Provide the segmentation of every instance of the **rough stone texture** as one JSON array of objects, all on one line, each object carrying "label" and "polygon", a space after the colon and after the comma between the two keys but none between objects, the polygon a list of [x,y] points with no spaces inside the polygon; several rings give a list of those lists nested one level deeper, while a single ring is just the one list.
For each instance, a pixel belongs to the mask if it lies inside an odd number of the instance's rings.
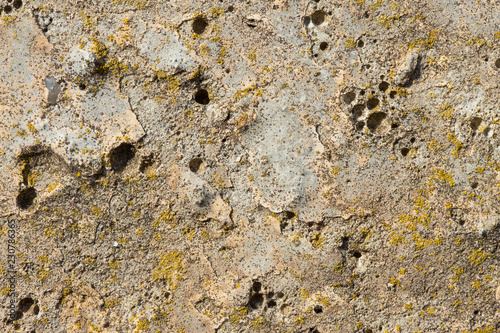
[{"label": "rough stone texture", "polygon": [[[500,12],[497,1],[434,0],[418,1],[350,0],[346,1],[236,0],[179,1],[141,0],[69,1],[1,1],[0,32],[0,192],[2,260],[0,275],[1,332],[428,332],[487,333],[500,331],[499,227],[500,150],[499,146]],[[16,222],[16,320],[9,318],[8,219]]]}]

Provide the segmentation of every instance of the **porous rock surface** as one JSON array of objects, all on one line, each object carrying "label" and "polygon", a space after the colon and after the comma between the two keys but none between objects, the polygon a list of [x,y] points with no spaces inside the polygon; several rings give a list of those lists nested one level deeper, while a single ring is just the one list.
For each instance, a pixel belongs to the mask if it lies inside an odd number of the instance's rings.
[{"label": "porous rock surface", "polygon": [[[0,331],[7,332],[446,332],[488,333],[500,330],[499,228],[500,170],[500,13],[497,1],[435,0],[420,1],[358,0],[337,1],[255,0],[186,1],[134,0],[74,1],[52,0],[1,0],[0,33],[0,193],[2,258]],[[7,265],[8,220],[16,221],[16,318],[8,317],[10,294]]]}]

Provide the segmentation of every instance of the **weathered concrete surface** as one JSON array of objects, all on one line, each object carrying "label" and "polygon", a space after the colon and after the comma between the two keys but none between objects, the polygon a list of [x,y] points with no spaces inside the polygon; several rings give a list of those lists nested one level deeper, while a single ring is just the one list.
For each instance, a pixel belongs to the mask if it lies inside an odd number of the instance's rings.
[{"label": "weathered concrete surface", "polygon": [[[500,168],[499,128],[500,12],[495,1],[392,1],[377,0],[323,1],[198,1],[118,0],[76,2],[3,0],[0,26],[0,193],[2,257],[0,331],[47,332],[495,332],[500,330],[499,230]],[[15,264],[9,266],[8,239],[15,241]],[[12,299],[16,307],[12,319],[7,309]],[[15,274],[15,298],[8,286]],[[18,225],[14,237],[10,224]]]}]

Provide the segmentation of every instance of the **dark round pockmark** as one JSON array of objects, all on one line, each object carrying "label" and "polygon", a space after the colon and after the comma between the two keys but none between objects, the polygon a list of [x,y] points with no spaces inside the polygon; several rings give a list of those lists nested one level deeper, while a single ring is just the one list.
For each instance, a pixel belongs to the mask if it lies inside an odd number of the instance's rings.
[{"label": "dark round pockmark", "polygon": [[36,191],[33,187],[29,187],[20,191],[16,199],[17,206],[22,209],[26,209],[33,205],[34,201],[36,197],[37,196]]},{"label": "dark round pockmark", "polygon": [[387,90],[389,87],[389,83],[385,81],[382,81],[379,85],[379,90],[383,92],[387,91]]},{"label": "dark round pockmark", "polygon": [[205,105],[209,104],[210,100],[209,95],[207,90],[203,89],[199,89],[195,94],[194,97],[195,101],[200,104]]},{"label": "dark round pockmark", "polygon": [[189,165],[189,169],[193,172],[195,173],[199,171],[201,166],[203,162],[204,161],[200,158],[194,158],[190,160]]},{"label": "dark round pockmark", "polygon": [[208,25],[208,21],[201,17],[197,17],[193,22],[192,25],[192,29],[194,33],[198,34],[202,34],[205,30]]},{"label": "dark round pockmark", "polygon": [[133,145],[129,143],[121,143],[119,146],[112,149],[109,154],[109,158],[112,170],[116,172],[122,172],[128,164],[135,156],[135,149]]},{"label": "dark round pockmark", "polygon": [[326,13],[325,12],[321,10],[316,10],[311,16],[312,23],[317,26],[322,24],[325,20]]},{"label": "dark round pockmark", "polygon": [[23,5],[22,0],[14,0],[13,5],[13,6],[15,9],[19,9],[22,5],[22,3]]}]

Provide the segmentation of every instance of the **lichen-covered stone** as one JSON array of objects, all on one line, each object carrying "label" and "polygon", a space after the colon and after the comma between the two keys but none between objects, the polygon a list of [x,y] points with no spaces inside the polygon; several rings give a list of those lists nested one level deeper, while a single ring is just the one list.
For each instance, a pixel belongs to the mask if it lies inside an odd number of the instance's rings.
[{"label": "lichen-covered stone", "polygon": [[[0,328],[2,332],[256,332],[497,332],[500,328],[499,232],[500,164],[499,129],[500,21],[496,4],[491,1],[390,1],[374,0],[324,1],[205,1],[113,0],[96,2],[0,0],[0,207],[1,211]],[[12,267],[8,244],[16,246]]]}]

